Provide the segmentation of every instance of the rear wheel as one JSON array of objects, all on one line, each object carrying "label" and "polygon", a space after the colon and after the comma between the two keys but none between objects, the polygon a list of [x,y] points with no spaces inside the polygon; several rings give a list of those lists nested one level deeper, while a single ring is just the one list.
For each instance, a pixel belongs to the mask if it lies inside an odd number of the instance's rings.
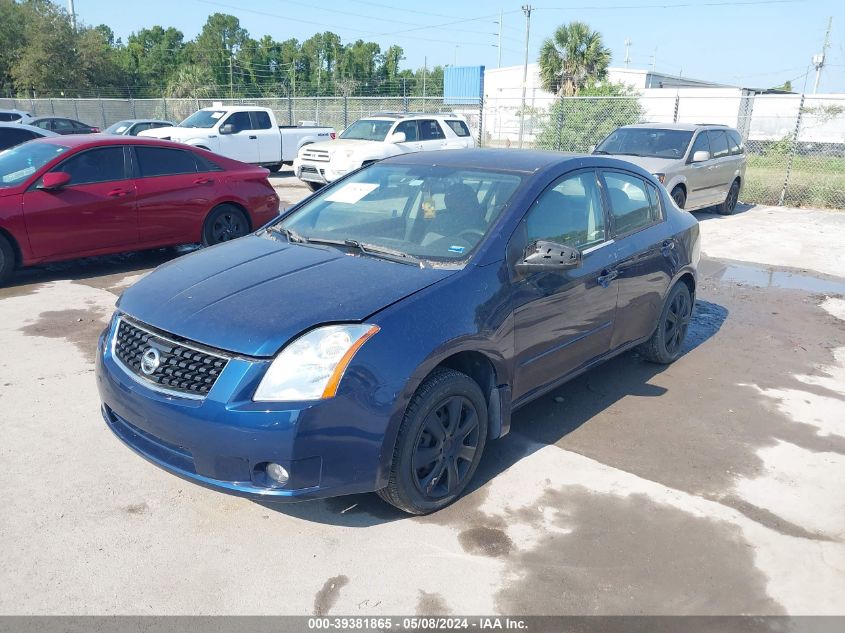
[{"label": "rear wheel", "polygon": [[449,368],[438,368],[422,383],[407,408],[394,451],[388,485],[378,493],[385,501],[406,512],[413,514],[426,514],[440,509],[454,502],[465,489],[477,469],[486,441],[487,433],[487,410],[485,398],[478,384],[467,375]]},{"label": "rear wheel", "polygon": [[305,181],[305,183],[312,192],[315,192],[321,189],[325,186],[323,183],[320,183]]},{"label": "rear wheel", "polygon": [[232,240],[247,234],[250,230],[248,220],[243,211],[231,204],[223,204],[213,209],[204,223],[202,234],[203,245],[208,246]]},{"label": "rear wheel", "polygon": [[740,188],[740,184],[738,180],[735,180],[732,184],[725,200],[722,204],[717,207],[718,213],[725,215],[730,215],[734,213],[738,200],[738,193]]},{"label": "rear wheel", "polygon": [[0,285],[10,278],[15,268],[16,262],[15,251],[8,239],[0,233]]},{"label": "rear wheel", "polygon": [[682,345],[692,316],[692,297],[689,289],[685,283],[679,282],[670,291],[659,319],[657,327],[649,340],[640,346],[639,351],[648,360],[656,363],[667,364],[673,362],[680,357]]},{"label": "rear wheel", "polygon": [[672,199],[679,208],[683,209],[686,202],[686,195],[682,187],[677,186],[672,190],[671,195]]}]

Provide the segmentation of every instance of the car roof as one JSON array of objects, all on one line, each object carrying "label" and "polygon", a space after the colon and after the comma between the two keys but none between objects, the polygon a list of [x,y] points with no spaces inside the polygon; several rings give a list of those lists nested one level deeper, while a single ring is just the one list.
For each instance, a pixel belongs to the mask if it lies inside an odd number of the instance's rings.
[{"label": "car roof", "polygon": [[43,116],[33,117],[30,121],[38,121],[50,119],[56,119],[74,121],[78,121],[69,117],[58,116],[50,115],[45,115]]},{"label": "car roof", "polygon": [[193,148],[185,144],[148,137],[112,135],[100,133],[101,134],[69,135],[52,135],[47,138],[33,139],[30,143],[52,143],[61,145],[72,149],[88,147],[97,147],[111,145],[146,145],[170,147],[184,150]]},{"label": "car roof", "polygon": [[167,120],[161,119],[122,119],[118,121],[110,125],[113,125],[119,123],[127,123],[131,124],[144,123],[170,123],[172,122]]},{"label": "car roof", "polygon": [[705,128],[712,128],[733,129],[726,125],[714,123],[670,123],[648,122],[621,126],[621,128],[633,128],[662,129],[688,131],[694,131]]},{"label": "car roof", "polygon": [[453,113],[446,113],[440,112],[436,113],[416,112],[380,112],[372,115],[363,117],[358,120],[389,120],[393,121],[398,120],[427,119],[444,119],[465,120],[464,115]]},{"label": "car roof", "polygon": [[61,135],[54,132],[30,125],[14,122],[0,122],[0,128],[23,129],[39,134],[41,136],[57,137]]},{"label": "car roof", "polygon": [[381,163],[416,165],[434,165],[455,168],[486,169],[497,171],[520,173],[534,173],[553,166],[563,166],[567,163],[587,158],[593,159],[597,157],[583,154],[568,154],[550,151],[485,148],[443,150],[435,152],[420,152],[404,154],[382,160]]}]

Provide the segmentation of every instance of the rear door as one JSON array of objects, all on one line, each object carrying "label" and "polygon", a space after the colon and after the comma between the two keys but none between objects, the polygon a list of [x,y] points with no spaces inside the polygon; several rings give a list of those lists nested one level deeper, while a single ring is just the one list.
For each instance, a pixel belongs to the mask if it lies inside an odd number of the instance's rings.
[{"label": "rear door", "polygon": [[601,170],[603,187],[609,204],[612,234],[618,259],[615,282],[618,286],[618,298],[616,320],[610,349],[650,335],[662,309],[662,302],[673,274],[676,245],[666,229],[666,223],[657,188],[652,184],[632,173],[619,170]]},{"label": "rear door", "polygon": [[221,127],[228,124],[234,127],[232,133],[226,134],[219,134],[219,141],[218,150],[221,155],[247,163],[258,164],[260,160],[260,154],[258,137],[252,129],[252,123],[249,112],[245,111],[233,112],[222,122]]},{"label": "rear door", "polygon": [[710,129],[708,133],[711,148],[713,165],[713,203],[721,203],[726,197],[735,172],[737,160],[735,156],[730,155],[728,135],[724,129]]},{"label": "rear door", "polygon": [[[686,172],[687,178],[687,202],[684,208],[693,209],[712,204],[715,198],[715,191],[718,186],[718,180],[715,171],[716,166],[715,161],[712,157],[709,135],[707,130],[701,130],[694,139],[690,150]],[[706,151],[710,156],[709,160],[698,162],[691,162],[694,154],[699,151]]]},{"label": "rear door", "polygon": [[50,191],[37,189],[40,179],[23,194],[23,209],[30,241],[34,254],[39,257],[53,257],[123,246],[130,250],[138,244],[138,231],[135,187],[128,171],[128,159],[124,146],[111,145],[75,153],[50,171],[69,173],[71,182],[61,189]]},{"label": "rear door", "polygon": [[138,217],[140,241],[145,244],[184,243],[199,241],[201,225],[213,202],[222,170],[189,150],[141,145],[133,145],[132,150],[138,201]]},{"label": "rear door", "polygon": [[[612,279],[616,262],[615,249],[608,238],[607,220],[596,172],[591,169],[565,175],[543,192],[531,206],[508,246],[508,261],[512,276],[511,287],[514,307],[515,375],[513,396],[516,400],[559,379],[607,352],[610,348],[617,302],[617,285]],[[522,256],[525,246],[536,240],[549,240],[582,250],[582,264],[576,268],[558,271],[544,271],[522,274],[515,271],[512,265]]]},{"label": "rear door", "polygon": [[447,145],[446,137],[437,120],[432,119],[424,120],[418,120],[418,124],[420,135],[420,144],[422,147],[422,151],[428,151],[446,149]]},{"label": "rear door", "polygon": [[282,153],[281,136],[279,128],[274,128],[269,113],[262,111],[254,111],[249,113],[251,120],[252,131],[248,135],[256,137],[258,146],[258,161],[262,164],[274,164],[282,162]]},{"label": "rear door", "polygon": [[449,148],[466,148],[475,146],[472,138],[471,133],[466,123],[461,120],[457,119],[455,120],[446,120],[445,122],[454,136],[447,137],[447,144]]}]

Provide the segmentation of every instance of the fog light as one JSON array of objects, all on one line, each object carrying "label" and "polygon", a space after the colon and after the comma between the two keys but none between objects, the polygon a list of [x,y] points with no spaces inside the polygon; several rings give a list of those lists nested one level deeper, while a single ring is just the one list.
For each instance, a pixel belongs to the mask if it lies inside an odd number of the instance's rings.
[{"label": "fog light", "polygon": [[265,470],[268,477],[271,481],[277,484],[282,485],[286,484],[289,478],[289,475],[286,469],[277,463],[268,463]]}]

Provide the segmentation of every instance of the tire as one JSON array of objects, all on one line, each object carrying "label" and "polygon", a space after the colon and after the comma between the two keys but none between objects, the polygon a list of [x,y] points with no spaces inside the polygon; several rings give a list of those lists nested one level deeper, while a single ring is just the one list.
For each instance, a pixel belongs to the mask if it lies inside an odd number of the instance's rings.
[{"label": "tire", "polygon": [[0,234],[0,285],[6,282],[12,275],[16,266],[16,258],[15,251],[12,245],[4,235]]},{"label": "tire", "polygon": [[205,247],[228,241],[241,237],[250,232],[249,220],[241,209],[231,204],[221,204],[213,209],[207,217],[202,230],[202,242]]},{"label": "tire", "polygon": [[724,202],[717,206],[718,213],[722,215],[731,215],[734,213],[738,199],[738,195],[740,187],[740,184],[738,180],[734,180],[731,186]]},{"label": "tire", "polygon": [[678,207],[682,209],[684,208],[686,201],[686,195],[682,187],[677,186],[671,191],[671,196],[673,200]]},{"label": "tire", "polygon": [[667,297],[656,328],[649,340],[642,344],[639,348],[640,354],[646,359],[654,363],[665,364],[672,363],[680,357],[683,343],[691,319],[693,307],[691,294],[686,284],[679,281],[671,290]]},{"label": "tire", "polygon": [[408,513],[418,515],[434,512],[452,503],[461,495],[477,469],[486,441],[488,423],[486,401],[478,384],[467,375],[449,368],[437,368],[422,384],[413,397],[405,413],[394,449],[388,485],[377,493],[384,501]]},{"label": "tire", "polygon": [[310,191],[315,192],[321,189],[325,186],[323,183],[318,183],[306,181],[304,181],[310,190]]},{"label": "tire", "polygon": [[282,163],[278,163],[278,164],[271,165],[266,168],[272,173],[277,173],[281,170],[283,165]]}]

